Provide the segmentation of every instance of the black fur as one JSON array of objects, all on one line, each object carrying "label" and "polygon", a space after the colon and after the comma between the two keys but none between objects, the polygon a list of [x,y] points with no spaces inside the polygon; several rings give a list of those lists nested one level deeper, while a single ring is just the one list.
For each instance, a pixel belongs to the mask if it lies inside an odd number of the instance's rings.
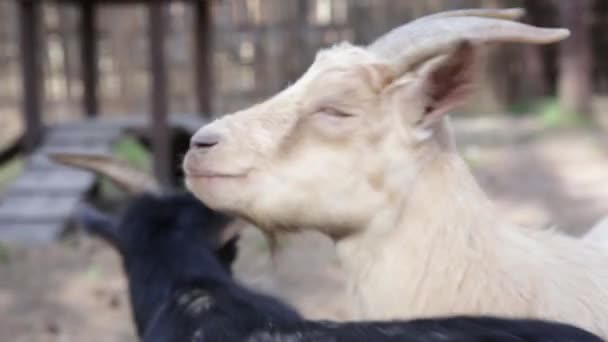
[{"label": "black fur", "polygon": [[164,196],[144,195],[134,200],[120,220],[106,219],[91,209],[83,211],[82,219],[91,231],[109,241],[121,254],[128,279],[134,317],[139,334],[144,342],[211,341],[285,342],[322,341],[406,341],[417,342],[498,341],[589,342],[602,341],[598,337],[572,326],[535,320],[520,320],[485,317],[453,317],[387,322],[357,322],[343,323],[303,320],[295,310],[274,298],[256,293],[238,284],[231,276],[231,265],[237,254],[236,238],[223,245],[219,241],[219,232],[231,221],[225,216],[210,210],[188,193]]}]

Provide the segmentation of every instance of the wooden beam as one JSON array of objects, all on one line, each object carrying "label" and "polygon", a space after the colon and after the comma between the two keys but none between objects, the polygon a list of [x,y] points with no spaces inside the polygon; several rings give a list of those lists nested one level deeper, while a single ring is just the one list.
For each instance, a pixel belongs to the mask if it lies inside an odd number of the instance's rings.
[{"label": "wooden beam", "polygon": [[39,54],[40,46],[39,25],[41,21],[40,8],[37,0],[23,0],[19,2],[21,56],[22,62],[23,94],[22,98],[26,132],[24,143],[26,152],[32,152],[42,137],[42,126],[40,109],[42,86],[43,84]]},{"label": "wooden beam", "polygon": [[198,109],[202,116],[211,120],[212,112],[212,88],[213,76],[212,72],[213,68],[212,53],[212,41],[213,31],[212,14],[211,1],[197,1],[193,3],[195,16],[194,21],[194,53],[195,75],[195,83],[196,95],[198,102]]},{"label": "wooden beam", "polygon": [[98,81],[97,46],[96,15],[96,7],[94,3],[90,2],[83,2],[80,4],[81,16],[81,55],[82,75],[84,91],[83,96],[83,108],[84,112],[87,117],[96,117],[98,113],[97,85]]},{"label": "wooden beam", "polygon": [[150,60],[150,69],[152,74],[151,101],[152,122],[151,127],[151,138],[154,157],[154,170],[157,178],[163,185],[167,186],[171,185],[171,173],[170,128],[167,121],[168,104],[167,93],[168,88],[167,83],[168,82],[166,69],[164,45],[165,31],[166,24],[164,6],[162,1],[154,1],[149,6],[149,18]]},{"label": "wooden beam", "polygon": [[[49,2],[53,2],[73,4],[80,4],[84,2],[90,2],[98,4],[107,5],[105,4],[114,5],[119,5],[124,4],[128,5],[139,4],[147,4],[158,0],[49,0]],[[173,2],[191,2],[206,1],[204,0],[159,0],[168,3]]]}]

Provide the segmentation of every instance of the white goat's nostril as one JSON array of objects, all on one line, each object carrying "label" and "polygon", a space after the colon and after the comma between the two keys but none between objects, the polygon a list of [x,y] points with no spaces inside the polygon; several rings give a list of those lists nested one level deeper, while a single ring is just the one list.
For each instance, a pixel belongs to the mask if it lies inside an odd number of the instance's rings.
[{"label": "white goat's nostril", "polygon": [[192,138],[189,146],[193,149],[207,149],[212,147],[218,144],[220,140],[221,136],[219,134],[212,132],[197,132]]}]

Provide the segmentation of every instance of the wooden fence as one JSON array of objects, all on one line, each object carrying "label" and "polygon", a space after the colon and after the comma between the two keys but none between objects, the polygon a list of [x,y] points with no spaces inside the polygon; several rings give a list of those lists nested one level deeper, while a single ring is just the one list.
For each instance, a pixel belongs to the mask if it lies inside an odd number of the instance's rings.
[{"label": "wooden fence", "polygon": [[[492,7],[523,6],[526,0],[470,0],[448,1],[438,0],[416,1],[381,0],[224,0],[213,2],[214,30],[213,38],[214,92],[214,113],[225,113],[243,107],[267,97],[298,77],[310,62],[319,48],[344,39],[365,44],[381,33],[399,24],[426,13],[442,9],[483,6]],[[101,80],[99,86],[102,115],[117,115],[148,112],[148,77],[146,9],[138,6],[117,5],[103,7],[98,13]],[[44,56],[44,69],[46,76],[44,108],[47,121],[63,120],[79,115],[82,92],[79,61],[78,18],[77,12],[68,7],[51,4],[46,7],[43,29],[46,37],[40,43]],[[186,6],[177,2],[168,5],[169,21],[167,45],[170,87],[170,111],[174,113],[188,113],[196,110],[191,67],[193,54],[191,50],[193,36],[191,26],[193,15]],[[20,87],[17,11],[13,1],[0,1],[0,108],[10,106],[19,110]],[[599,24],[608,13],[608,6],[605,1],[599,1],[595,12],[594,41],[596,53],[599,57],[608,41]],[[600,90],[608,89],[608,58],[596,58],[595,85]],[[523,73],[520,65],[505,66],[493,71]],[[499,80],[514,79],[508,75],[502,75]],[[518,89],[518,82],[510,89]]]},{"label": "wooden fence", "polygon": [[[360,42],[367,42],[380,33],[413,17],[445,7],[445,1],[343,0],[224,0],[215,2],[213,8],[214,28],[214,112],[221,113],[234,110],[266,97],[281,88],[301,74],[312,59],[317,49],[344,39]],[[138,6],[117,5],[103,7],[98,11],[100,67],[99,93],[102,115],[124,115],[121,113],[142,113],[148,111],[148,51],[146,9]],[[43,68],[46,75],[44,107],[47,121],[65,120],[81,114],[79,106],[82,94],[81,69],[79,63],[78,14],[72,7],[46,3],[42,40],[39,47],[43,52]],[[193,15],[184,4],[178,2],[168,5],[169,21],[167,44],[167,62],[170,67],[170,110],[175,113],[194,112],[196,107],[192,86],[192,41],[191,23]],[[20,90],[18,25],[14,1],[0,1],[0,107],[12,106],[19,110]],[[450,2],[452,7],[471,5],[497,6],[504,1],[473,0]]]}]

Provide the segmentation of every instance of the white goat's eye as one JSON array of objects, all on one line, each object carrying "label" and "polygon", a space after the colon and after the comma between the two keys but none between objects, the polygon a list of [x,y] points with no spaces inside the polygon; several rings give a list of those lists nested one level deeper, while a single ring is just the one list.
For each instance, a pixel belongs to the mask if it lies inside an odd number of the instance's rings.
[{"label": "white goat's eye", "polygon": [[339,118],[346,118],[353,117],[353,115],[345,112],[343,112],[333,108],[323,108],[319,110],[319,113],[327,116]]}]

